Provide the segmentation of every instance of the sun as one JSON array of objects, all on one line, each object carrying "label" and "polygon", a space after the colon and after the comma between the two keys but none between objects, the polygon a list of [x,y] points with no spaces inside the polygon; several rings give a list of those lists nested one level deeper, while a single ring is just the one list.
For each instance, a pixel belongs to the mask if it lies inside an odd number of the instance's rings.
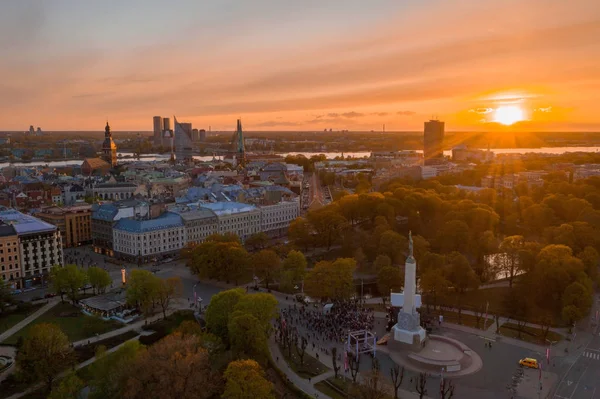
[{"label": "sun", "polygon": [[494,114],[493,121],[505,125],[511,125],[517,122],[525,120],[525,115],[523,110],[518,106],[512,106],[501,106],[495,109]]}]

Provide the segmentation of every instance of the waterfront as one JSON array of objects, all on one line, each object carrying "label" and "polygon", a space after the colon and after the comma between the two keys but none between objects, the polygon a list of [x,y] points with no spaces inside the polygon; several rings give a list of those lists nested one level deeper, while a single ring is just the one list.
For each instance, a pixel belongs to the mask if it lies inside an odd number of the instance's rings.
[{"label": "waterfront", "polygon": [[[600,151],[600,147],[541,147],[539,148],[502,148],[490,149],[490,151],[497,155],[504,154],[523,154],[530,153],[554,155],[571,152],[596,152]],[[356,158],[369,158],[371,151],[361,151],[359,152],[294,152],[276,153],[284,157],[291,155],[303,155],[309,158],[316,155],[324,154],[327,159],[334,159],[341,156]],[[80,165],[84,159],[73,159],[62,161],[36,161],[28,162],[0,163],[0,168],[4,168],[10,166],[18,167],[37,166],[62,167],[72,165]],[[169,160],[170,154],[143,154],[140,158],[141,161],[152,162],[164,162]],[[134,154],[129,152],[118,152],[118,159],[120,163],[126,163],[138,161]],[[198,161],[210,161],[214,159],[220,159],[220,156],[211,156],[194,156],[193,158]],[[451,156],[453,151],[445,149],[444,156]],[[422,153],[422,150],[414,150],[417,152]]]}]

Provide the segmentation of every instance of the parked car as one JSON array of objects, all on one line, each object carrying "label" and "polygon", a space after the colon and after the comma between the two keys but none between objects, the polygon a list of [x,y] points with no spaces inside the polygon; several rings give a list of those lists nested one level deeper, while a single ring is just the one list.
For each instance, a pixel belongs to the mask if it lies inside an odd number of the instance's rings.
[{"label": "parked car", "polygon": [[50,293],[46,293],[44,297],[45,298],[52,298],[56,296],[57,296],[57,294],[53,292],[48,292]]},{"label": "parked car", "polygon": [[535,369],[538,369],[539,365],[537,360],[532,358],[524,358],[519,361],[519,365],[524,366],[522,367],[527,367]]},{"label": "parked car", "polygon": [[21,294],[23,291],[19,289],[16,289],[12,291],[12,295],[14,295]]}]

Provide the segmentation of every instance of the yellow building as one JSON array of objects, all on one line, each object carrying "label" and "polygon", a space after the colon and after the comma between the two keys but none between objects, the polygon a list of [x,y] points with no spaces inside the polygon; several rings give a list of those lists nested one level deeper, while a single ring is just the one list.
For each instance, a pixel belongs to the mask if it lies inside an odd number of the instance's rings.
[{"label": "yellow building", "polygon": [[68,207],[62,207],[54,206],[45,208],[35,216],[40,219],[57,227],[61,233],[64,247],[75,247],[81,245],[90,243],[92,241],[91,228],[91,205],[85,204],[83,205],[76,205]]},{"label": "yellow building", "polygon": [[20,274],[21,269],[20,265],[19,252],[18,237],[14,228],[9,224],[2,223],[0,226],[0,278],[10,285],[12,289],[20,288],[21,275]]}]

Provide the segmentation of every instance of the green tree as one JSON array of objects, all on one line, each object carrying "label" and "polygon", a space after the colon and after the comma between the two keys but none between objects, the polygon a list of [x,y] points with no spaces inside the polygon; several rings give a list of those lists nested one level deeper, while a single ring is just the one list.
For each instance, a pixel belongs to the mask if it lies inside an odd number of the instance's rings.
[{"label": "green tree", "polygon": [[377,277],[377,285],[379,293],[382,295],[382,299],[384,306],[388,295],[394,290],[398,290],[402,287],[403,283],[403,277],[400,272],[399,268],[392,266],[386,266],[379,270]]},{"label": "green tree", "polygon": [[439,230],[436,240],[442,253],[447,253],[455,251],[464,253],[467,252],[470,240],[470,233],[469,226],[464,222],[460,220],[453,220],[445,223]]},{"label": "green tree", "polygon": [[222,396],[223,399],[273,399],[273,384],[267,380],[264,372],[258,363],[253,360],[239,360],[230,362],[224,374],[225,382],[225,390]]},{"label": "green tree", "polygon": [[598,267],[600,263],[600,255],[595,248],[590,246],[586,246],[583,251],[577,254],[577,258],[581,260],[585,268],[586,273],[592,280],[596,280],[598,273]]},{"label": "green tree", "polygon": [[234,308],[235,311],[239,311],[245,314],[250,314],[255,317],[264,328],[267,333],[269,331],[271,324],[271,320],[277,316],[277,306],[278,302],[272,294],[264,293],[258,293],[251,295],[243,295],[237,303]]},{"label": "green tree", "polygon": [[130,274],[126,294],[126,299],[128,304],[137,306],[140,309],[146,314],[150,314],[154,306],[157,296],[157,292],[160,286],[160,279],[147,270],[135,269]]},{"label": "green tree", "polygon": [[258,232],[260,233],[255,233],[251,235],[245,240],[245,244],[253,249],[253,250],[264,249],[267,245],[269,241],[269,237],[266,233],[262,232]]},{"label": "green tree", "polygon": [[16,360],[20,374],[25,380],[32,381],[42,381],[46,385],[47,393],[51,392],[55,378],[61,371],[69,367],[74,361],[73,351],[70,347],[68,338],[59,327],[53,324],[45,323],[38,323],[35,328],[30,330],[17,354]]},{"label": "green tree", "polygon": [[468,290],[477,289],[480,283],[478,278],[468,261],[463,255],[457,252],[452,252],[447,257],[448,266],[447,273],[447,278],[451,283],[454,288],[457,295],[458,320],[461,324],[462,302],[464,295]]},{"label": "green tree", "polygon": [[524,236],[518,235],[506,237],[499,246],[501,253],[500,269],[505,272],[508,277],[509,287],[512,287],[514,278],[523,271],[520,258],[520,254],[525,244]]},{"label": "green tree", "polygon": [[75,373],[71,373],[60,381],[59,385],[53,389],[47,399],[78,399],[82,398],[81,391],[85,386],[83,382]]},{"label": "green tree", "polygon": [[269,288],[269,282],[273,281],[279,277],[281,270],[281,261],[278,255],[273,250],[261,250],[252,256],[252,263],[255,269],[257,276],[265,281],[267,290]]},{"label": "green tree", "polygon": [[291,281],[295,284],[301,281],[306,273],[307,263],[306,259],[303,253],[295,250],[290,250],[287,255],[283,262],[283,268],[284,272],[289,273],[291,277]]},{"label": "green tree", "polygon": [[205,314],[207,327],[209,331],[226,341],[228,337],[228,319],[230,314],[234,311],[235,307],[245,294],[243,290],[239,288],[220,292],[212,297]]},{"label": "green tree", "polygon": [[78,298],[79,294],[79,290],[86,284],[87,280],[87,276],[86,271],[76,265],[67,265],[63,267],[64,271],[64,282],[66,289],[67,295],[71,301],[75,304]]},{"label": "green tree", "polygon": [[61,266],[53,266],[50,271],[50,274],[52,291],[56,294],[60,295],[62,303],[64,303],[64,296],[67,292],[68,288],[66,275],[67,273],[66,269]]},{"label": "green tree", "polygon": [[267,343],[267,337],[264,326],[258,319],[251,314],[237,310],[230,315],[228,323],[228,336],[232,351],[236,354],[238,358],[249,357],[258,360],[262,363],[266,361]]},{"label": "green tree", "polygon": [[112,284],[112,280],[108,272],[101,268],[93,266],[88,268],[87,273],[89,283],[92,287],[94,294],[99,293],[104,293],[106,289]]}]

